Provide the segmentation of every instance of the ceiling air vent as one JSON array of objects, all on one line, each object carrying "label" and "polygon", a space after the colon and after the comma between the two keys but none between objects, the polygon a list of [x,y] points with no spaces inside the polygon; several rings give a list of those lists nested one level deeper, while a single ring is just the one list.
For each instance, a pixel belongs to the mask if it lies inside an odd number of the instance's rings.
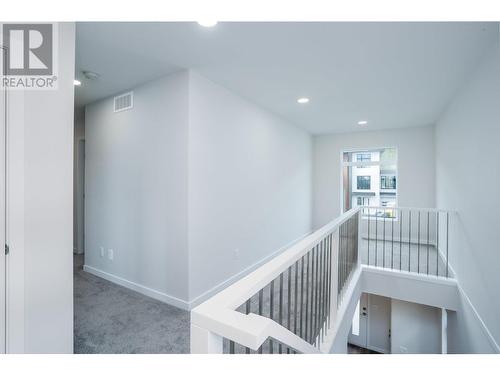
[{"label": "ceiling air vent", "polygon": [[133,92],[129,92],[124,94],[114,97],[114,112],[118,112],[131,109],[133,106]]}]

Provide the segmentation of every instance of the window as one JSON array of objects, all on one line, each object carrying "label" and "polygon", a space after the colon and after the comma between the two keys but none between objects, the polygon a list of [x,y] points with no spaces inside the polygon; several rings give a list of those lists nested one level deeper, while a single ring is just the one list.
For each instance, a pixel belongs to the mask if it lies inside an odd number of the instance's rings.
[{"label": "window", "polygon": [[385,175],[381,176],[381,189],[396,189],[396,176],[390,176]]},{"label": "window", "polygon": [[342,180],[341,184],[342,192],[342,206],[344,213],[353,207],[362,206],[381,207],[364,210],[364,214],[389,218],[395,218],[395,210],[390,208],[397,206],[397,149],[393,148],[379,148],[354,151],[345,151],[342,155]]},{"label": "window", "polygon": [[360,190],[370,190],[371,182],[371,176],[357,176],[357,189]]},{"label": "window", "polygon": [[[371,160],[371,153],[358,153],[356,156],[356,161],[359,162],[370,162]],[[358,168],[367,168],[364,166],[358,166]]]}]

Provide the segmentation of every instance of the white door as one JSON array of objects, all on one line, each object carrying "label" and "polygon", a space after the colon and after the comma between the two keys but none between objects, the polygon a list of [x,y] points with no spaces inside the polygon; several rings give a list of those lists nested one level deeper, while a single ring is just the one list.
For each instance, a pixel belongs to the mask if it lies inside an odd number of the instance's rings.
[{"label": "white door", "polygon": [[[6,353],[6,271],[5,236],[5,183],[5,140],[6,118],[6,94],[4,90],[0,89],[0,353]],[[1,46],[0,47],[0,56],[4,56]]]},{"label": "white door", "polygon": [[367,338],[368,318],[368,296],[366,293],[362,293],[359,301],[354,315],[348,342],[352,344],[363,348],[367,348],[368,344]]},{"label": "white door", "polygon": [[368,297],[368,349],[381,353],[390,353],[391,343],[390,339],[391,317],[391,300],[389,298],[371,294]]}]

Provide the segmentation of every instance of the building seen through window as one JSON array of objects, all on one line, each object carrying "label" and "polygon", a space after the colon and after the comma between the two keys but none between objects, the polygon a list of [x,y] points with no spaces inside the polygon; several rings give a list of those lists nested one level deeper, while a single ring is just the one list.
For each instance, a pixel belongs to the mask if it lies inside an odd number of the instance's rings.
[{"label": "building seen through window", "polygon": [[393,148],[378,149],[343,152],[342,171],[342,204],[344,212],[352,208],[359,206],[367,206],[374,207],[373,210],[366,211],[367,214],[390,218],[395,216],[395,211],[389,208],[396,207],[397,201],[397,150]]}]

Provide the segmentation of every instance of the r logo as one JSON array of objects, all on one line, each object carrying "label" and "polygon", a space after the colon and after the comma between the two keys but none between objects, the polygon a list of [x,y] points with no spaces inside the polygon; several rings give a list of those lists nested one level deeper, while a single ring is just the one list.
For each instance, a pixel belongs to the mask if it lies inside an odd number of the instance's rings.
[{"label": "r logo", "polygon": [[49,76],[53,74],[53,31],[52,24],[3,24],[3,44],[8,50],[8,58],[4,70],[4,75],[27,76]]}]

